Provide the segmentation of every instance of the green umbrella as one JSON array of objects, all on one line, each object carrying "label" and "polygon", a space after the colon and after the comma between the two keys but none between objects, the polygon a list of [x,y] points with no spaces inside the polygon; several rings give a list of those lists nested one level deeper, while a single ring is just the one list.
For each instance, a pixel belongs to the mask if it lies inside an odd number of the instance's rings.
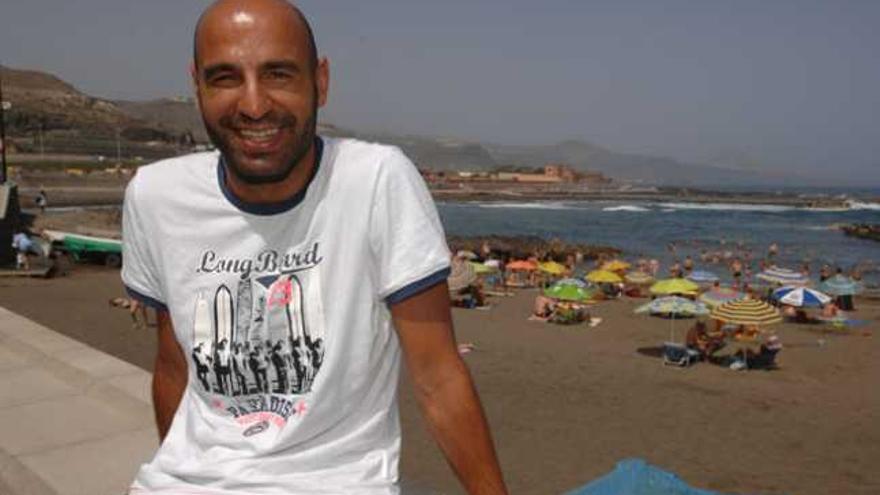
[{"label": "green umbrella", "polygon": [[571,301],[583,301],[590,298],[594,294],[593,290],[572,284],[556,284],[544,290],[544,295],[555,299]]}]

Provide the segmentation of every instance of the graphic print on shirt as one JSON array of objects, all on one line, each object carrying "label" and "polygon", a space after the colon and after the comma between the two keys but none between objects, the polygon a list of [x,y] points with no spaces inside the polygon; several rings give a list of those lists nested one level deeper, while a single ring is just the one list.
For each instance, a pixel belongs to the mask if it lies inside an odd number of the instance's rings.
[{"label": "graphic print on shirt", "polygon": [[200,394],[213,409],[224,411],[243,427],[243,435],[249,436],[266,431],[274,425],[280,430],[291,419],[306,414],[306,399],[324,360],[323,318],[317,272],[308,268],[275,274],[248,273],[249,278],[239,278],[233,287],[223,284],[199,292],[194,309],[192,358],[196,372],[196,381]]}]

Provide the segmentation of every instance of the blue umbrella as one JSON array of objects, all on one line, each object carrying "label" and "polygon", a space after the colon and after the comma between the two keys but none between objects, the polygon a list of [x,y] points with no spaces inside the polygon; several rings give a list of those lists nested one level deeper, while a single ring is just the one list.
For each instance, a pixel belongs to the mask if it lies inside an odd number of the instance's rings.
[{"label": "blue umbrella", "polygon": [[719,277],[715,274],[709,271],[701,270],[696,270],[686,277],[690,280],[699,283],[713,283],[719,280]]},{"label": "blue umbrella", "polygon": [[831,297],[821,292],[811,289],[803,287],[797,287],[788,286],[777,289],[772,293],[772,297],[780,303],[798,307],[821,307],[831,301]]}]

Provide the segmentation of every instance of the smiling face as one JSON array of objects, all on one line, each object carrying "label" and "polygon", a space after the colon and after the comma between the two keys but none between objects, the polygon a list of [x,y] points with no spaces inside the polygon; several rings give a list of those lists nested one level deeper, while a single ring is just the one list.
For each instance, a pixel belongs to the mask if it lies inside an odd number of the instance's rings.
[{"label": "smiling face", "polygon": [[[317,110],[326,100],[328,73],[326,60],[316,61],[306,24],[287,2],[268,0],[218,2],[203,15],[197,29],[195,61],[193,75],[202,116],[211,141],[223,152],[231,185],[253,186],[284,183],[307,175],[299,165],[311,162],[314,156],[313,146],[316,130]],[[304,181],[293,180],[293,186]]]}]

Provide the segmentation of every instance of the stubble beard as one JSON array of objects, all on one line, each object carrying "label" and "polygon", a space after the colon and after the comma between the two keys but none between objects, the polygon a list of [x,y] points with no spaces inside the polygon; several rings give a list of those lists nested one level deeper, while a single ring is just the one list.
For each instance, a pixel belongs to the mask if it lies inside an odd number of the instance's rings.
[{"label": "stubble beard", "polygon": [[[238,181],[250,185],[263,185],[279,183],[287,179],[303,160],[310,150],[315,140],[318,105],[317,104],[317,89],[316,91],[312,112],[304,124],[302,131],[298,133],[293,144],[294,148],[290,157],[278,170],[261,173],[251,172],[242,167],[236,160],[233,146],[224,138],[222,132],[205,122],[205,129],[211,141],[221,152],[226,168]],[[295,116],[282,116],[280,120],[291,120],[290,124],[295,130],[297,122]],[[228,130],[230,125],[220,124]]]}]

